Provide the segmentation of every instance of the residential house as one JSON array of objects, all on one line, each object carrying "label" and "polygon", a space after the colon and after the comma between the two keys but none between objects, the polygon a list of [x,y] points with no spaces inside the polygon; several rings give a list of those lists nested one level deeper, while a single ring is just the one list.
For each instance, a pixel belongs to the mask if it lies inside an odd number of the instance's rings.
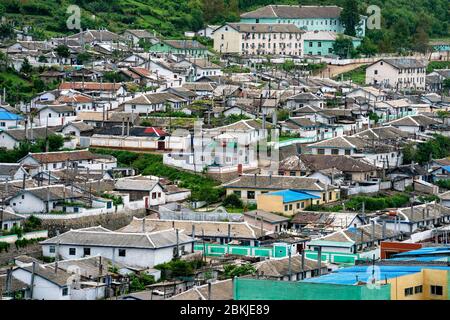
[{"label": "residential house", "polygon": [[155,44],[150,47],[150,52],[155,53],[159,53],[178,54],[186,56],[199,57],[205,57],[209,55],[208,48],[203,45],[195,40],[161,40],[160,42]]},{"label": "residential house", "polygon": [[139,176],[135,177],[125,178],[118,179],[115,183],[115,190],[125,193],[128,193],[130,196],[130,201],[142,200],[144,197],[148,197],[147,204],[151,206],[155,206],[166,203],[166,196],[162,185],[156,180],[151,179],[151,177],[143,176]]},{"label": "residential house", "polygon": [[9,231],[13,228],[16,227],[20,227],[23,222],[26,219],[23,216],[1,209],[0,218],[0,233],[3,231]]},{"label": "residential house", "polygon": [[70,89],[85,93],[91,96],[105,99],[120,97],[125,96],[127,93],[125,87],[120,83],[114,83],[92,82],[62,82],[59,86],[59,90],[68,90]]},{"label": "residential house", "polygon": [[310,194],[306,192],[299,191],[293,190],[287,189],[289,190],[283,190],[265,193],[258,195],[256,201],[258,210],[262,210],[282,214],[286,216],[292,216],[296,213],[303,210],[308,207],[312,206],[316,201],[322,198],[319,196]]},{"label": "residential house", "polygon": [[[83,258],[81,257],[99,255],[113,261],[130,267],[151,268],[156,265],[170,261],[174,258],[191,252],[195,239],[189,236],[182,230],[168,229],[154,232],[141,229],[136,232],[128,232],[112,231],[102,227],[93,227],[68,231],[50,239],[41,242],[43,255],[47,257],[54,257],[57,253],[64,259]],[[58,245],[58,253],[56,250]]]},{"label": "residential house", "polygon": [[155,44],[158,40],[155,35],[144,29],[128,29],[123,32],[122,36],[126,39],[130,41],[134,46],[137,46],[142,42],[149,44]]},{"label": "residential house", "polygon": [[61,105],[49,105],[39,110],[37,116],[35,120],[38,126],[62,126],[76,119],[76,113],[74,107],[63,104]]},{"label": "residential house", "polygon": [[10,112],[3,108],[0,103],[0,130],[7,130],[16,128],[22,123],[23,117],[15,113]]},{"label": "residential house", "polygon": [[189,101],[179,96],[172,93],[161,92],[159,93],[154,93],[144,94],[140,95],[133,99],[127,101],[122,104],[123,108],[125,112],[134,112],[140,114],[146,114],[154,112],[165,112],[169,107],[173,110],[179,110],[186,106]]},{"label": "residential house", "polygon": [[310,92],[305,92],[303,93],[297,94],[293,96],[288,98],[286,104],[287,107],[292,110],[298,109],[308,105],[309,106],[314,108],[318,108],[322,109],[323,108],[325,104],[324,99]]},{"label": "residential house", "polygon": [[28,177],[28,174],[21,164],[11,163],[0,163],[0,181],[5,181],[22,180],[27,177]]},{"label": "residential house", "polygon": [[0,131],[0,148],[3,148],[7,150],[11,150],[19,146],[23,142],[27,140],[32,142],[41,139],[45,139],[49,135],[54,134],[56,127],[51,128],[43,127],[32,127],[34,128],[17,129],[13,129],[5,131]]},{"label": "residential house", "polygon": [[266,193],[276,191],[280,191],[289,189],[297,191],[301,191],[313,196],[318,196],[319,198],[313,201],[313,204],[319,204],[331,202],[340,199],[340,194],[338,189],[332,186],[326,185],[321,182],[317,179],[302,177],[298,177],[271,175],[242,174],[239,178],[223,184],[227,195],[236,194],[244,201],[252,202],[256,202],[259,196]]},{"label": "residential house", "polygon": [[208,38],[213,39],[213,35],[214,31],[220,27],[220,25],[207,25],[202,29],[200,29],[197,33],[198,36],[204,37]]},{"label": "residential house", "polygon": [[289,218],[263,210],[254,210],[248,211],[243,212],[244,221],[256,227],[261,227],[261,223],[263,229],[277,233],[288,229]]},{"label": "residential house", "polygon": [[433,119],[423,115],[415,115],[413,116],[408,116],[389,122],[388,125],[407,132],[411,134],[422,134],[429,130],[433,130],[433,125],[437,125],[441,123]]},{"label": "residential house", "polygon": [[352,227],[357,227],[365,224],[364,220],[359,213],[345,212],[325,212],[307,211],[303,211],[296,214],[291,220],[292,229],[298,232],[316,232],[320,234],[325,234]]}]

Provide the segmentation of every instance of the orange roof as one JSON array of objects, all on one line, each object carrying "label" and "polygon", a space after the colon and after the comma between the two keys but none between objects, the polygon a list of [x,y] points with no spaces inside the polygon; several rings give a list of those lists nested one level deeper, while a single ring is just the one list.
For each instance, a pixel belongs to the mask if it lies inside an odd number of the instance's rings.
[{"label": "orange roof", "polygon": [[59,89],[62,90],[74,89],[75,90],[86,90],[107,91],[114,91],[119,89],[122,85],[119,83],[110,83],[90,82],[64,82],[60,84]]}]

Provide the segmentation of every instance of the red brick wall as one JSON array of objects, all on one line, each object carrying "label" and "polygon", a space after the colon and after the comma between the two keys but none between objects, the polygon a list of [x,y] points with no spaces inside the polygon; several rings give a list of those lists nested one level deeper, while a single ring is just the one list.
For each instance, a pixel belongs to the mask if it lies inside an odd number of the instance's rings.
[{"label": "red brick wall", "polygon": [[412,243],[390,242],[381,242],[380,251],[380,255],[381,259],[386,259],[390,257],[391,255],[403,252],[405,252],[422,248],[422,244],[418,243]]}]

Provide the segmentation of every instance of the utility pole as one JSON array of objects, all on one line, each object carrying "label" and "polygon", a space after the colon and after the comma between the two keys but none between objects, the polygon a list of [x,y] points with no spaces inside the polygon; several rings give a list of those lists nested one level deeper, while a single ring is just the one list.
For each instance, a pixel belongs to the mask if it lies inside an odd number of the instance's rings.
[{"label": "utility pole", "polygon": [[36,262],[33,261],[32,264],[31,282],[30,287],[30,299],[33,300],[34,287],[35,279],[35,268]]}]

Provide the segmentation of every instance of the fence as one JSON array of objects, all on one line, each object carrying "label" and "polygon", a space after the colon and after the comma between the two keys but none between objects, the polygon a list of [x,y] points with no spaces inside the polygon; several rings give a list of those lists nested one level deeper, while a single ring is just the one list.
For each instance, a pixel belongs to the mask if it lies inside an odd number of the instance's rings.
[{"label": "fence", "polygon": [[[26,233],[24,233],[21,239],[27,239],[27,240],[43,238],[48,238],[48,231],[46,230],[40,230],[42,231],[37,231]],[[14,234],[15,235],[1,236],[0,237],[0,242],[13,243],[14,243],[19,239],[18,235]]]}]

